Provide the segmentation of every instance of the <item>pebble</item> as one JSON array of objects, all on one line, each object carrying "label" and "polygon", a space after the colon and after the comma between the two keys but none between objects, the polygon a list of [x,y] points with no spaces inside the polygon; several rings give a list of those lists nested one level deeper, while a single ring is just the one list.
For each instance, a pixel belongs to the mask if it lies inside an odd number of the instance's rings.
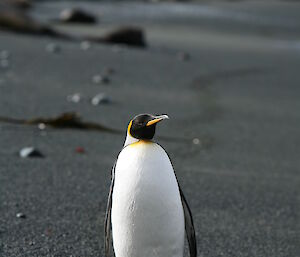
[{"label": "pebble", "polygon": [[[146,47],[146,44],[145,33],[143,29],[139,27],[133,26],[124,26],[116,29],[114,29],[108,32],[104,35],[102,37],[102,42],[110,43],[111,44],[119,45],[121,44],[124,50],[124,46],[145,47]],[[113,52],[115,49],[117,48],[113,48]]]},{"label": "pebble", "polygon": [[91,43],[88,41],[83,41],[80,43],[80,47],[82,50],[86,50],[85,51],[90,49],[91,47]]},{"label": "pebble", "polygon": [[20,157],[24,158],[39,157],[44,157],[42,153],[38,150],[33,147],[24,147],[26,148],[22,148],[19,153]]},{"label": "pebble", "polygon": [[45,130],[46,128],[46,124],[44,123],[40,123],[39,122],[38,127],[40,130]]},{"label": "pebble", "polygon": [[76,152],[81,154],[85,153],[85,149],[82,147],[77,147],[75,150]]},{"label": "pebble", "polygon": [[47,52],[56,53],[60,52],[61,49],[60,49],[59,45],[58,45],[54,43],[50,43],[46,45],[46,50]]},{"label": "pebble", "polygon": [[94,75],[92,79],[93,83],[98,84],[102,83],[103,84],[107,84],[111,81],[110,80],[108,76],[104,76],[97,74],[98,75]]},{"label": "pebble", "polygon": [[83,10],[77,8],[73,8],[71,9],[66,9],[62,11],[60,15],[60,19],[62,22],[73,23],[90,23],[88,24],[96,23],[97,21],[96,17],[93,15]]},{"label": "pebble", "polygon": [[67,99],[69,102],[78,103],[81,101],[81,94],[79,93],[75,93],[71,95],[69,95],[68,94]]},{"label": "pebble", "polygon": [[199,138],[195,138],[192,140],[193,144],[198,145],[200,144],[200,139]]},{"label": "pebble", "polygon": [[20,218],[25,219],[26,217],[26,215],[25,214],[20,212],[21,213],[17,213],[16,216],[18,218]]},{"label": "pebble", "polygon": [[0,59],[8,59],[10,57],[10,53],[6,50],[1,50],[0,53]]},{"label": "pebble", "polygon": [[106,104],[111,103],[111,101],[110,97],[108,97],[105,93],[102,93],[98,94],[91,99],[91,104],[95,106],[101,104]]}]

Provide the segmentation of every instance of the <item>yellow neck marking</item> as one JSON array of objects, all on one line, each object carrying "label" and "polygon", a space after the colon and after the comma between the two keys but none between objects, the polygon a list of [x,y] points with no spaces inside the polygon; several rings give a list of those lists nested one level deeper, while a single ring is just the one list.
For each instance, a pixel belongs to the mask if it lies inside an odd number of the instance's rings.
[{"label": "yellow neck marking", "polygon": [[132,124],[132,120],[131,120],[128,126],[128,130],[127,131],[130,136],[132,136],[130,132],[130,131]]},{"label": "yellow neck marking", "polygon": [[143,144],[149,144],[154,143],[150,140],[140,140],[136,142],[129,145],[130,146],[135,147],[133,146],[137,146]]}]

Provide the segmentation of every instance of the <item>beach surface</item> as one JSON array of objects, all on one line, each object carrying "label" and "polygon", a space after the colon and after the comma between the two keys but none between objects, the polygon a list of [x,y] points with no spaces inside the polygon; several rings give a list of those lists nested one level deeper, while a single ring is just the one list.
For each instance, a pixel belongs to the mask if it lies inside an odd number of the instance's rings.
[{"label": "beach surface", "polygon": [[[140,113],[168,114],[171,119],[158,126],[156,139],[166,150],[171,158],[179,182],[187,198],[193,213],[200,256],[274,256],[278,257],[299,256],[300,169],[300,72],[300,4],[295,2],[263,1],[196,3],[148,3],[126,2],[111,3],[79,2],[49,2],[35,3],[35,8],[29,11],[34,18],[50,24],[59,31],[76,35],[98,35],[119,26],[132,25],[142,27],[146,35],[147,48],[135,48],[126,46],[91,43],[90,48],[83,50],[81,41],[18,34],[0,31],[0,51],[6,50],[10,55],[0,69],[0,116],[16,119],[51,118],[66,112],[77,112],[83,121],[98,123],[121,132],[52,128],[48,126],[41,130],[38,126],[0,122],[0,256],[104,256],[104,217],[112,167],[124,142],[127,124],[132,117]],[[56,21],[61,10],[71,6],[79,6],[99,16],[98,25],[60,24]],[[42,152],[45,158],[20,158],[18,151],[32,145]],[[91,97],[104,92],[110,101],[96,106],[91,104]],[[108,73],[109,83],[99,83],[95,77]],[[76,92],[82,97],[78,103],[67,100]]]}]

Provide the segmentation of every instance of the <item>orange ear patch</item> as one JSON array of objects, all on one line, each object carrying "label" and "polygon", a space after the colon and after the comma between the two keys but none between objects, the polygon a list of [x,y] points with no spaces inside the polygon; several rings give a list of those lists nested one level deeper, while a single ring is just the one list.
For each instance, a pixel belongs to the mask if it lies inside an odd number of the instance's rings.
[{"label": "orange ear patch", "polygon": [[133,147],[143,144],[145,144],[154,143],[150,140],[140,140],[136,142],[129,145],[129,146]]},{"label": "orange ear patch", "polygon": [[130,136],[132,136],[130,132],[130,131],[132,124],[132,120],[131,120],[128,126],[128,130],[127,131]]}]

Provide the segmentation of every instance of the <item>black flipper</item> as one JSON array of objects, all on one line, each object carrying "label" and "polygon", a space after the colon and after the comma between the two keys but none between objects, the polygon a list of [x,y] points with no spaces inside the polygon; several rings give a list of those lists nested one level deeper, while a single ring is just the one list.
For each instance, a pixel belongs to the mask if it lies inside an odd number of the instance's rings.
[{"label": "black flipper", "polygon": [[104,226],[105,232],[105,243],[104,241],[105,249],[105,256],[108,257],[110,256],[111,244],[112,246],[111,239],[111,217],[112,201],[112,197],[114,184],[115,174],[115,169],[116,163],[115,163],[112,170],[112,175],[110,188],[108,197],[106,213],[105,218],[105,228]]},{"label": "black flipper", "polygon": [[184,195],[179,185],[180,194],[184,212],[185,224],[185,229],[188,242],[189,246],[190,257],[197,257],[197,246],[195,232],[193,220],[191,211]]}]

